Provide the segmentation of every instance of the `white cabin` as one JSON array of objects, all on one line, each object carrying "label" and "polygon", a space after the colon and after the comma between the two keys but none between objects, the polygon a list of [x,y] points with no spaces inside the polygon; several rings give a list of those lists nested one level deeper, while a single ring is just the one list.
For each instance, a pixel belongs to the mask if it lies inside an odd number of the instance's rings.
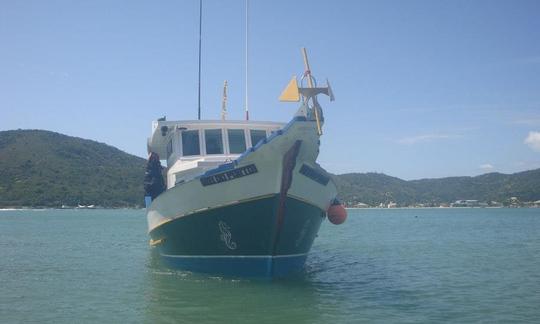
[{"label": "white cabin", "polygon": [[161,160],[167,160],[167,189],[172,188],[177,184],[186,181],[222,164],[236,159],[249,148],[254,146],[263,139],[268,137],[274,131],[281,129],[286,124],[275,122],[268,122],[221,120],[165,121],[153,121],[152,128],[152,135],[148,140],[148,151],[158,154]]}]

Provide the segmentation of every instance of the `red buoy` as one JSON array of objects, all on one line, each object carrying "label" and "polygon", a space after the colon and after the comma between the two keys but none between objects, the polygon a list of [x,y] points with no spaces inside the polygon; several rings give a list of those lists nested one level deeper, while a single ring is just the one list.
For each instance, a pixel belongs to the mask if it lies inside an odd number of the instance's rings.
[{"label": "red buoy", "polygon": [[345,208],[344,208],[342,204],[334,204],[329,207],[329,208],[327,212],[329,221],[333,224],[338,225],[344,223],[347,218],[347,212]]}]

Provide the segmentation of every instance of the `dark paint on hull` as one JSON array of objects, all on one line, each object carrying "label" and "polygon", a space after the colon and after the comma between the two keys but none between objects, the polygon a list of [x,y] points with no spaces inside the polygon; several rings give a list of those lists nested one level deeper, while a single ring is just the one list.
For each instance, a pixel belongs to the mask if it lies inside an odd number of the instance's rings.
[{"label": "dark paint on hull", "polygon": [[161,225],[150,232],[153,241],[163,240],[156,246],[168,265],[191,271],[243,276],[284,276],[302,270],[308,253],[318,232],[325,215],[324,211],[312,205],[291,197],[286,197],[284,216],[280,225],[278,219],[279,195],[272,195],[236,204],[203,211],[176,219]]}]

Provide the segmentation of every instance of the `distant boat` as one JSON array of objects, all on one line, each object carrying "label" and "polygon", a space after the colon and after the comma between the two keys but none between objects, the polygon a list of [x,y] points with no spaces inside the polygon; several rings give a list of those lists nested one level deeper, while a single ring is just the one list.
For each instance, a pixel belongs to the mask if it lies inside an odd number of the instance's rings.
[{"label": "distant boat", "polygon": [[[155,247],[168,265],[187,270],[239,276],[282,276],[301,271],[313,242],[329,209],[339,211],[331,215],[342,213],[337,223],[344,221],[345,210],[336,200],[336,187],[330,176],[316,161],[319,151],[321,131],[324,119],[322,109],[317,100],[319,93],[334,99],[330,86],[316,87],[305,55],[306,69],[299,87],[295,77],[279,98],[284,101],[302,101],[291,121],[286,124],[274,122],[212,120],[168,121],[162,119],[153,122],[151,136],[148,140],[149,159],[145,179],[147,218],[151,246]],[[166,190],[161,170],[160,157],[167,160]],[[308,87],[302,87],[302,81],[307,81]]]},{"label": "distant boat", "polygon": [[79,205],[75,208],[80,209],[91,209],[95,208],[95,205],[91,204],[92,205],[85,205],[77,204]]}]

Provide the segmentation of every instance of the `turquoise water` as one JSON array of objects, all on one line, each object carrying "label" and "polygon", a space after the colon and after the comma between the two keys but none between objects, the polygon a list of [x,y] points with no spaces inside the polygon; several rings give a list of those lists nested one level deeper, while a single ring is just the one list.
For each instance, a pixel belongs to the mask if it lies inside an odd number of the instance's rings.
[{"label": "turquoise water", "polygon": [[183,323],[203,322],[216,323],[342,323],[495,322],[540,322],[540,209],[426,209],[372,210],[349,210],[349,219],[344,225],[335,226],[325,221],[308,260],[306,273],[298,278],[274,281],[255,281],[212,277],[169,270],[161,266],[149,249],[144,210],[80,210],[0,211],[0,323],[30,322]]}]

